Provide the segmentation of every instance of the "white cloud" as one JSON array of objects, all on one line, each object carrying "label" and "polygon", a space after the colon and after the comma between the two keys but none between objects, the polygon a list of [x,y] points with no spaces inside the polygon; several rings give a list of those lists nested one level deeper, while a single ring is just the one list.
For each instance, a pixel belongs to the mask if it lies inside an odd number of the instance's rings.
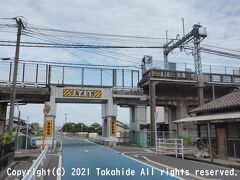
[{"label": "white cloud", "polygon": [[[240,32],[240,2],[237,0],[230,1],[224,0],[204,0],[200,1],[194,0],[130,0],[114,0],[60,0],[40,0],[36,1],[30,0],[11,0],[5,1],[1,0],[0,17],[13,17],[19,15],[25,16],[29,23],[41,27],[49,27],[59,29],[87,32],[119,34],[142,36],[165,37],[165,30],[168,29],[169,37],[174,37],[178,34],[182,34],[182,23],[181,18],[184,17],[185,21],[186,32],[190,31],[194,23],[200,23],[207,28],[208,36],[202,43],[215,45],[235,49],[239,49]],[[131,62],[127,62],[85,52],[81,50],[70,50],[75,54],[81,58],[79,58],[63,49],[36,49],[21,48],[20,55],[21,59],[43,60],[76,62],[83,63],[82,58],[92,63],[125,64],[132,64]],[[152,54],[156,61],[162,60],[162,54],[161,50],[116,50],[113,52],[122,53],[134,57],[133,61],[141,61],[141,57],[146,54]],[[239,61],[216,57],[203,54],[202,56],[203,63],[239,66]],[[41,121],[42,106],[29,105],[24,111],[29,111],[28,107],[32,107],[34,111],[28,112],[32,120]],[[189,62],[193,63],[193,56],[187,56],[183,52],[171,55],[170,60],[180,62]],[[76,120],[79,115],[79,109],[74,110],[75,105],[59,105],[60,108],[72,113],[72,119]],[[93,113],[87,108],[83,107],[81,113],[84,114],[86,120],[88,115],[90,120],[94,122],[99,119],[99,113]],[[14,57],[14,48],[8,48],[0,47],[0,57]],[[3,33],[0,28],[0,39],[8,39],[15,40],[17,34],[13,33]],[[59,117],[59,124],[63,123],[63,117],[65,112],[60,111],[57,116]],[[78,39],[69,38],[69,40],[77,42],[87,42],[81,37]],[[123,115],[127,113],[121,113],[121,119],[127,119],[129,115]],[[0,24],[10,22],[0,19]],[[164,41],[159,40],[158,45],[162,45]],[[98,50],[99,53],[111,54]],[[123,40],[116,43],[125,43]],[[26,41],[30,38],[23,37]],[[94,43],[94,40],[89,43]]]}]

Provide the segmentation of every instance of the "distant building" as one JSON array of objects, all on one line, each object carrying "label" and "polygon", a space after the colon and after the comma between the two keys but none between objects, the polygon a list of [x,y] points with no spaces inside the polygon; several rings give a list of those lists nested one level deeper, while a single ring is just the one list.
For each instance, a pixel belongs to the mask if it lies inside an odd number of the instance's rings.
[{"label": "distant building", "polygon": [[128,125],[123,123],[123,122],[117,120],[116,123],[116,133],[127,131],[129,130],[129,129]]},{"label": "distant building", "polygon": [[[208,141],[210,135],[213,152],[216,157],[224,159],[227,158],[240,158],[240,89],[236,89],[231,93],[221,97],[209,103],[203,105],[189,112],[192,117],[185,118],[175,121],[177,123],[189,123],[194,122],[197,124],[198,136],[200,139],[204,141],[209,145],[210,141]],[[207,132],[210,131],[210,133]]]},{"label": "distant building", "polygon": [[[14,117],[13,122],[13,132],[17,132],[18,129],[19,131],[19,133],[26,134],[27,125],[26,120],[22,119],[19,120],[19,123],[18,121],[18,117]],[[36,133],[34,131],[34,126],[33,128],[32,124],[28,124],[28,133],[29,135],[32,134]],[[8,126],[9,119],[7,119],[6,124],[6,128],[7,130]]]}]

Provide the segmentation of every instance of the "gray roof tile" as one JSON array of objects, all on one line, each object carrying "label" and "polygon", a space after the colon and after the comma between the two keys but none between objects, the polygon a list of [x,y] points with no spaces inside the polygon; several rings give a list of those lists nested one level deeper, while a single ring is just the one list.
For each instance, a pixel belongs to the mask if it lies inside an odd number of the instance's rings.
[{"label": "gray roof tile", "polygon": [[233,92],[219,98],[215,100],[203,105],[198,107],[189,112],[191,113],[195,113],[208,112],[216,110],[227,109],[238,107],[240,107],[240,89],[235,89]]}]

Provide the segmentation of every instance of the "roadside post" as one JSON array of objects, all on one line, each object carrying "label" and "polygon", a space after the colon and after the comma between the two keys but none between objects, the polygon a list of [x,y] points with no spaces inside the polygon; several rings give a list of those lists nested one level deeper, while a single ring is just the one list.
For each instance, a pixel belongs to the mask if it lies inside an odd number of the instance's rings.
[{"label": "roadside post", "polygon": [[50,106],[45,102],[43,111],[44,115],[43,129],[42,144],[42,150],[44,150],[45,146],[46,130],[47,132],[46,125],[47,125],[46,122],[46,116],[50,111]]}]

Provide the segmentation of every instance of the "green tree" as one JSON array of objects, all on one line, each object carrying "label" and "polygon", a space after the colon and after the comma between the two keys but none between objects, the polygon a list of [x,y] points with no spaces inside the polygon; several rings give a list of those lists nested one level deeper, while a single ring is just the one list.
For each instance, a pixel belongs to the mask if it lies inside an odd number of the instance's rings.
[{"label": "green tree", "polygon": [[76,123],[69,122],[65,124],[64,124],[62,128],[62,130],[64,133],[66,129],[66,132],[74,132],[75,124]]},{"label": "green tree", "polygon": [[36,123],[32,123],[33,128],[35,132],[36,136],[38,136],[42,135],[42,129],[39,124],[40,123],[34,122]]},{"label": "green tree", "polygon": [[[97,123],[93,123],[90,127],[91,127],[92,132],[101,133],[102,131],[102,126],[101,125]],[[93,130],[92,131],[92,129],[93,129]]]}]

